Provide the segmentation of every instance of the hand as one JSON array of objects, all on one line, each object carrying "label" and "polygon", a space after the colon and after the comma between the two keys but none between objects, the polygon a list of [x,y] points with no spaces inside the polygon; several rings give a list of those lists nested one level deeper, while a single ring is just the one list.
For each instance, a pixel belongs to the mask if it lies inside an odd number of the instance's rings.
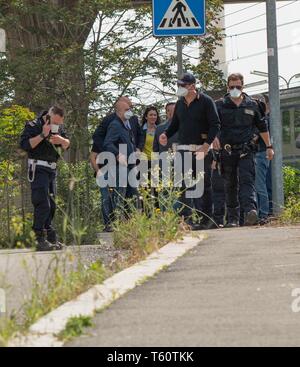
[{"label": "hand", "polygon": [[48,121],[43,125],[43,129],[42,131],[45,137],[48,137],[50,133],[51,130],[50,121]]},{"label": "hand", "polygon": [[161,134],[159,138],[159,142],[162,146],[166,146],[168,142],[168,139],[165,133],[164,133],[162,134]]},{"label": "hand", "polygon": [[128,166],[126,157],[122,154],[119,154],[117,157],[117,159],[120,165],[124,166]]},{"label": "hand", "polygon": [[50,143],[51,143],[55,145],[62,145],[65,141],[65,139],[59,135],[51,135],[50,140],[49,138]]},{"label": "hand", "polygon": [[220,151],[221,147],[220,143],[219,138],[216,137],[213,143],[213,149],[218,151],[219,149]]},{"label": "hand", "polygon": [[201,160],[205,158],[207,156],[210,146],[209,144],[205,143],[204,143],[201,148],[197,151],[195,152],[196,158],[197,160]]},{"label": "hand", "polygon": [[211,169],[214,170],[218,169],[217,168],[217,162],[215,161],[213,161],[211,165]]},{"label": "hand", "polygon": [[273,149],[271,148],[270,148],[266,150],[266,157],[269,161],[273,161],[272,160],[275,154]]}]

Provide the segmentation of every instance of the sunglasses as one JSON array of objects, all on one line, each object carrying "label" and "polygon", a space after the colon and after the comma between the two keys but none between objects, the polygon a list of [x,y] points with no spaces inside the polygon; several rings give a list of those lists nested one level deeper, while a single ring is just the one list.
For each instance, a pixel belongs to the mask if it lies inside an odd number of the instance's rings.
[{"label": "sunglasses", "polygon": [[243,86],[229,86],[229,88],[228,86],[229,90],[238,89],[238,90],[242,90],[243,88]]}]

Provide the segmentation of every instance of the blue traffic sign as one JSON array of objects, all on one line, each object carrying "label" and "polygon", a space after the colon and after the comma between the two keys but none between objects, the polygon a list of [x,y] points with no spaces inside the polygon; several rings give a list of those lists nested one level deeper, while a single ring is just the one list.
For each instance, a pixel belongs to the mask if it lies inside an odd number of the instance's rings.
[{"label": "blue traffic sign", "polygon": [[163,36],[199,36],[205,34],[205,0],[152,0],[153,4],[153,34],[158,37]]}]

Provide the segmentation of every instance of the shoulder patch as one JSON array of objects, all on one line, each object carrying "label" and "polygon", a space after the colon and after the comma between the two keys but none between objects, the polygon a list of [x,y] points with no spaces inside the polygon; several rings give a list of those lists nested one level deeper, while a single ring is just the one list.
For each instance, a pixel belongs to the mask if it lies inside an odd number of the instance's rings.
[{"label": "shoulder patch", "polygon": [[32,120],[34,121],[29,121],[27,124],[32,127],[35,127],[37,124],[37,120]]}]

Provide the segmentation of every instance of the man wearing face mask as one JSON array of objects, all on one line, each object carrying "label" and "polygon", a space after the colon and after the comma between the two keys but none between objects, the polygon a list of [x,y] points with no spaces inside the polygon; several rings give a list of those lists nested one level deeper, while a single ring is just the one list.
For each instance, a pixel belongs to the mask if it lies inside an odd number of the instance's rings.
[{"label": "man wearing face mask", "polygon": [[64,111],[56,106],[52,106],[49,110],[44,112],[35,120],[27,123],[21,135],[20,143],[20,147],[28,153],[28,179],[31,185],[32,203],[34,207],[34,212],[33,229],[35,233],[37,242],[37,251],[50,251],[62,249],[62,245],[57,240],[56,232],[52,225],[56,207],[55,202],[56,165],[60,156],[59,149],[67,150],[70,146],[70,142],[65,133],[62,126],[64,119]]},{"label": "man wearing face mask", "polygon": [[130,155],[136,152],[136,146],[130,122],[130,118],[132,117],[132,113],[130,105],[125,100],[119,100],[116,104],[116,116],[110,124],[104,141],[103,148],[105,152],[109,152],[115,155],[117,164],[108,168],[111,176],[116,178],[116,187],[114,187],[113,202],[113,208],[116,213],[124,213],[127,209],[126,200],[127,198],[131,199],[137,196],[137,189],[131,186],[128,179],[130,171],[134,168],[135,165],[128,162]]},{"label": "man wearing face mask", "polygon": [[[96,161],[97,161],[97,156],[104,151],[104,141],[111,124],[117,116],[115,111],[108,115],[102,120],[100,125],[98,126],[93,135],[93,144],[90,156],[90,161],[93,168],[97,177],[102,174],[99,166]],[[130,125],[132,134],[136,145],[137,151],[142,151],[143,145],[144,140],[142,131],[138,121],[138,117],[134,115],[133,111],[133,105],[131,100],[127,96],[122,96],[117,100],[116,105],[120,102],[125,102],[129,104],[130,109],[127,113],[126,117],[128,118]],[[101,210],[105,228],[104,229],[105,232],[111,232],[112,230],[111,225],[113,208],[112,207],[112,201],[110,191],[108,186],[104,187],[100,187],[101,199]]]},{"label": "man wearing face mask", "polygon": [[[178,88],[177,94],[179,99],[176,104],[173,118],[171,123],[165,132],[161,135],[159,140],[161,145],[167,145],[168,139],[178,132],[178,144],[177,149],[183,156],[185,152],[191,152],[192,156],[193,176],[196,178],[198,174],[195,163],[196,159],[203,159],[203,155],[205,156],[204,163],[204,168],[205,172],[204,179],[204,192],[201,202],[202,207],[198,208],[196,204],[200,202],[199,198],[195,200],[188,198],[186,194],[183,194],[181,200],[184,206],[182,214],[193,229],[210,228],[211,224],[210,218],[212,217],[212,203],[211,172],[210,161],[207,156],[211,145],[219,131],[220,123],[215,103],[208,95],[200,92],[196,89],[196,80],[193,74],[189,73],[185,73],[177,82]],[[203,211],[204,215],[200,225],[189,220],[192,213],[191,209],[195,202],[197,211]]]},{"label": "man wearing face mask", "polygon": [[259,134],[266,146],[266,156],[268,160],[272,160],[274,155],[273,147],[272,147],[266,121],[259,111],[259,107],[256,101],[243,92],[244,80],[243,76],[239,73],[228,76],[228,94],[222,99],[217,102],[217,106],[221,122],[221,129],[219,137],[215,139],[214,146],[215,149],[221,150],[221,161],[222,171],[225,182],[225,191],[228,222],[226,227],[235,227],[239,225],[240,221],[240,211],[244,216],[244,225],[256,225],[258,218],[255,185],[255,164],[254,160],[256,151],[255,134],[258,130]]}]

